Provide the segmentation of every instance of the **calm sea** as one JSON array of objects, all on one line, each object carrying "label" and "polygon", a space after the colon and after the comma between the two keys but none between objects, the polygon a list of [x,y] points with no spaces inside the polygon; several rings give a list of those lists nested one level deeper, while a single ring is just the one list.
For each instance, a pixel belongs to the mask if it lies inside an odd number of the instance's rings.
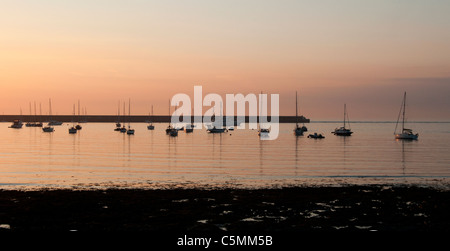
[{"label": "calm sea", "polygon": [[[450,123],[413,123],[408,125],[420,134],[418,141],[399,141],[394,139],[395,123],[352,123],[353,136],[347,137],[336,136],[330,133],[342,122],[315,122],[306,124],[309,130],[304,136],[293,136],[294,124],[280,124],[280,133],[277,140],[265,141],[259,139],[257,130],[240,129],[221,134],[208,134],[205,129],[195,129],[193,133],[180,132],[177,138],[166,135],[165,130],[167,123],[155,123],[155,130],[147,130],[146,123],[136,123],[131,125],[136,131],[134,136],[114,131],[115,125],[111,123],[85,123],[77,134],[68,134],[69,125],[56,126],[54,133],[44,133],[41,128],[8,129],[9,123],[0,123],[0,189],[69,188],[107,188],[114,187],[137,188],[157,188],[198,186],[213,187],[266,187],[300,185],[387,184],[414,184],[448,186],[450,179]],[[323,133],[325,139],[311,139],[306,136],[314,132]]]}]

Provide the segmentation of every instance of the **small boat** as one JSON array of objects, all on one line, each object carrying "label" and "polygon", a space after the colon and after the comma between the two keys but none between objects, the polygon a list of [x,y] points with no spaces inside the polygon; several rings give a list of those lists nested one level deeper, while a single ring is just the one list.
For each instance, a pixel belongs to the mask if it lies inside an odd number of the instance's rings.
[{"label": "small boat", "polygon": [[169,131],[168,134],[173,137],[178,136],[178,130],[177,129],[173,129]]},{"label": "small boat", "polygon": [[28,122],[27,124],[26,122],[26,127],[42,127],[43,125],[42,123],[38,122]]},{"label": "small boat", "polygon": [[169,134],[171,132],[169,131],[175,130],[177,129],[175,129],[170,125],[166,128],[165,132],[166,130],[166,134]]},{"label": "small boat", "polygon": [[226,131],[226,128],[216,128],[215,126],[211,128],[209,128],[206,130],[210,133],[222,133]]},{"label": "small boat", "polygon": [[[150,120],[150,123],[147,127],[148,130],[154,130],[154,126]],[[152,107],[152,112],[151,116],[153,116],[153,104]]]},{"label": "small boat", "polygon": [[[63,124],[63,122],[59,121],[51,120],[48,122],[48,126],[58,126]],[[49,116],[51,117],[52,115],[51,100],[50,98],[49,100]]]},{"label": "small boat", "polygon": [[187,133],[189,133],[193,132],[194,128],[194,124],[190,124],[192,125],[187,125],[185,129],[186,134]]},{"label": "small boat", "polygon": [[[404,97],[399,115],[394,133],[395,135],[395,139],[415,140],[417,140],[419,135],[418,133],[413,133],[412,129],[409,129],[405,128],[405,123],[406,103],[406,91],[404,94]],[[397,128],[399,122],[400,114],[402,114],[402,132],[397,134],[396,132]]]},{"label": "small boat", "polygon": [[77,131],[76,127],[71,126],[73,127],[69,128],[69,134],[73,134],[77,133]]},{"label": "small boat", "polygon": [[234,127],[232,126],[227,129],[230,131],[234,131]]},{"label": "small boat", "polygon": [[42,128],[43,132],[53,132],[54,130],[54,128],[50,126],[47,126]]},{"label": "small boat", "polygon": [[23,124],[21,120],[14,120],[13,123],[9,128],[19,129],[23,127]]},{"label": "small boat", "polygon": [[[72,121],[73,125],[70,129],[69,127],[69,134],[73,134],[77,133],[77,129],[74,124],[74,121],[73,123]],[[73,107],[73,114],[75,117],[75,104]]]},{"label": "small boat", "polygon": [[121,129],[120,127],[120,132],[123,133],[127,132],[127,131],[126,127],[122,127]]},{"label": "small boat", "polygon": [[49,121],[48,125],[51,126],[58,126],[63,124],[63,122],[57,121]]},{"label": "small boat", "polygon": [[294,134],[297,136],[303,136],[304,131],[303,130],[301,127],[296,127],[294,130]]},{"label": "small boat", "polygon": [[118,107],[118,115],[116,125],[116,129],[115,127],[114,131],[121,131],[122,127],[122,126],[120,122],[120,102],[119,100]]},{"label": "small boat", "polygon": [[79,124],[75,126],[76,130],[81,130],[82,129],[81,124],[80,126]]},{"label": "small boat", "polygon": [[315,134],[310,134],[309,133],[308,138],[319,139],[326,138],[321,134],[313,133]]},{"label": "small boat", "polygon": [[294,134],[297,136],[302,136],[303,134],[303,133],[307,131],[307,128],[304,124],[301,128],[298,124],[298,112],[297,95],[297,91],[296,93],[296,128],[294,130]]},{"label": "small boat", "polygon": [[270,130],[265,128],[261,128],[258,133],[259,136],[264,136],[269,134],[270,132]]},{"label": "small boat", "polygon": [[128,130],[125,132],[129,135],[134,135],[135,131],[134,129],[131,129],[130,122],[131,118],[130,120],[131,112],[131,102],[129,98],[129,117],[128,126]]},{"label": "small boat", "polygon": [[344,103],[344,125],[341,127],[335,129],[332,133],[338,136],[351,136],[351,135],[353,132],[348,128],[346,128],[346,117],[348,121],[348,114],[346,112],[346,106]]}]

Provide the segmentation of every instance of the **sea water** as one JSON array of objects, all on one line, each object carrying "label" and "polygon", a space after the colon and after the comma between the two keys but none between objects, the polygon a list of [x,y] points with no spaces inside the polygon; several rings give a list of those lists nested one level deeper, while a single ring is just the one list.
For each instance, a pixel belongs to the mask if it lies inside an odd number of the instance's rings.
[{"label": "sea water", "polygon": [[[0,189],[69,188],[155,188],[178,187],[232,187],[255,188],[287,186],[366,184],[410,184],[448,186],[450,179],[450,123],[417,122],[408,125],[419,133],[419,139],[414,141],[394,140],[395,122],[363,122],[350,124],[354,135],[348,137],[336,136],[331,133],[342,122],[313,122],[306,124],[309,131],[302,136],[294,136],[295,124],[281,123],[277,140],[260,140],[257,130],[241,129],[215,134],[208,133],[205,128],[195,130],[191,133],[180,131],[177,137],[172,137],[164,133],[168,123],[154,123],[156,129],[148,131],[146,123],[135,123],[131,125],[135,130],[134,136],[114,131],[115,123],[83,123],[83,129],[74,134],[69,134],[68,129],[73,123],[56,126],[54,133],[44,133],[41,128],[10,129],[8,123],[0,123]],[[306,136],[315,132],[324,134],[324,139],[311,139]]]}]

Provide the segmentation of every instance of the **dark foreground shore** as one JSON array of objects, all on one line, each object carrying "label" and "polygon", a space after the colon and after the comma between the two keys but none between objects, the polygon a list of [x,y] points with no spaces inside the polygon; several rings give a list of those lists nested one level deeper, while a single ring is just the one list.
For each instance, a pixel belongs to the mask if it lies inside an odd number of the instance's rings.
[{"label": "dark foreground shore", "polygon": [[205,189],[137,190],[126,189],[85,191],[66,190],[22,191],[0,190],[0,233],[51,232],[100,232],[104,233],[123,232],[173,233],[173,238],[186,235],[217,234],[286,234],[316,232],[370,232],[374,231],[403,232],[450,232],[450,191],[421,187],[363,186],[349,186],[347,187],[297,187],[273,189],[242,190],[238,189],[209,190]]}]

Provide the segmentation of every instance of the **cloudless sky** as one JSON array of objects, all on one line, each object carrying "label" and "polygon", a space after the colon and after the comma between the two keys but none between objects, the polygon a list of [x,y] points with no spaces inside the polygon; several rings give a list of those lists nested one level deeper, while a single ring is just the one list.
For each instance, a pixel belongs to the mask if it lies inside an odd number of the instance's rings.
[{"label": "cloudless sky", "polygon": [[53,114],[70,114],[78,99],[89,114],[116,114],[118,101],[132,101],[132,114],[148,114],[153,104],[155,114],[168,114],[168,100],[177,92],[193,95],[194,85],[203,85],[203,95],[210,93],[226,94],[271,93],[280,94],[280,115],[295,115],[295,91],[299,92],[299,112],[312,120],[341,119],[345,102],[351,120],[396,120],[404,92],[408,93],[408,116],[410,120],[450,120],[450,1],[385,0],[369,1],[348,0],[296,1],[240,0],[168,0],[164,1],[124,0],[80,0],[76,1],[36,0],[11,1],[1,0],[0,13],[0,114],[29,114],[29,102],[42,104],[43,113],[48,113],[48,99],[52,99]]}]

